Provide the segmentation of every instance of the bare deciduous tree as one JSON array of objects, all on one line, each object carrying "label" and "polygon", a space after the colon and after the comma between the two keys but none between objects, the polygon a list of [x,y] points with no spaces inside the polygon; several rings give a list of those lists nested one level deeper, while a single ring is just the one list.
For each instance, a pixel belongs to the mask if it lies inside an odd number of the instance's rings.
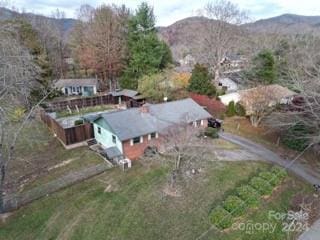
[{"label": "bare deciduous tree", "polygon": [[287,56],[288,70],[287,79],[282,83],[293,89],[299,94],[289,107],[282,108],[280,111],[273,112],[267,120],[267,123],[271,126],[282,131],[286,131],[298,124],[302,126],[307,130],[301,135],[291,137],[296,138],[304,139],[309,147],[314,146],[319,146],[320,142],[320,62],[320,40],[315,37],[309,36],[305,36],[296,39],[290,43],[290,47]]},{"label": "bare deciduous tree", "polygon": [[175,191],[176,187],[177,178],[181,178],[187,180],[191,177],[201,169],[205,168],[206,164],[208,160],[208,153],[212,157],[210,150],[210,145],[211,141],[201,136],[202,129],[199,128],[187,123],[170,126],[161,136],[161,148],[164,156],[159,156],[165,164],[169,164],[171,169],[170,174],[169,186],[172,191]]},{"label": "bare deciduous tree", "polygon": [[[127,55],[126,42],[127,41],[126,36],[129,14],[129,10],[123,6],[119,7],[114,5],[110,6],[103,5],[94,10],[86,11],[86,20],[79,23],[74,30],[72,44],[75,55],[80,63],[80,65],[86,69],[93,69],[103,80],[104,86],[108,85],[110,89],[114,89],[118,87],[116,79],[123,69]],[[83,15],[79,20],[83,19]]]},{"label": "bare deciduous tree", "polygon": [[234,49],[238,48],[241,32],[241,28],[238,26],[243,23],[247,20],[247,14],[243,11],[238,8],[238,6],[226,0],[216,0],[207,4],[204,9],[204,16],[216,21],[210,23],[205,25],[207,34],[204,38],[201,51],[204,58],[209,65],[211,70],[215,75],[215,82],[219,79],[221,68],[221,62],[226,55],[231,53]]},{"label": "bare deciduous tree", "polygon": [[272,112],[274,106],[278,103],[279,103],[279,99],[275,96],[274,92],[270,91],[270,88],[267,86],[259,86],[255,88],[245,91],[241,94],[241,102],[244,107],[245,107],[246,111],[246,116],[247,114],[250,118],[251,123],[254,127],[258,127],[262,120]]},{"label": "bare deciduous tree", "polygon": [[29,101],[29,95],[37,75],[39,72],[38,66],[34,65],[33,60],[27,49],[21,46],[18,40],[19,39],[17,34],[10,24],[0,26],[0,213],[4,211],[4,196],[7,190],[5,186],[8,165],[14,158],[15,146],[21,131],[28,121],[34,110],[42,101],[42,100],[33,107],[30,106]]}]

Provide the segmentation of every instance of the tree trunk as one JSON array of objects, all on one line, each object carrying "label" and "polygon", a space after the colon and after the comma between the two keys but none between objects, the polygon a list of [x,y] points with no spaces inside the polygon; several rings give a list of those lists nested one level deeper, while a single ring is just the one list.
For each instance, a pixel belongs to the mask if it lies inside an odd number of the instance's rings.
[{"label": "tree trunk", "polygon": [[3,165],[1,166],[0,175],[0,214],[5,212],[4,205],[4,198],[5,190],[4,192],[5,175],[6,171],[5,170],[5,166]]}]

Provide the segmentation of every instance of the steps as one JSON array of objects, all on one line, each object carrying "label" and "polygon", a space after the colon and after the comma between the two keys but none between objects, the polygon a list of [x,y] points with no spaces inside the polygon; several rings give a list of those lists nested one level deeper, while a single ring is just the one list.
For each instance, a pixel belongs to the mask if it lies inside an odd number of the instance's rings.
[{"label": "steps", "polygon": [[88,139],[87,143],[89,147],[97,144],[96,138],[95,140],[94,138],[89,140]]}]

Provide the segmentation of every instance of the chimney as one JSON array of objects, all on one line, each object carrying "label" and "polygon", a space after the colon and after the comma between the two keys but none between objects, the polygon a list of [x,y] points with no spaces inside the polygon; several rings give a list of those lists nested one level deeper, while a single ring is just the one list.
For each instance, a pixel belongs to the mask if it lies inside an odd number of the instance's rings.
[{"label": "chimney", "polygon": [[150,104],[146,103],[147,104],[143,104],[139,109],[141,113],[149,113],[149,108]]}]

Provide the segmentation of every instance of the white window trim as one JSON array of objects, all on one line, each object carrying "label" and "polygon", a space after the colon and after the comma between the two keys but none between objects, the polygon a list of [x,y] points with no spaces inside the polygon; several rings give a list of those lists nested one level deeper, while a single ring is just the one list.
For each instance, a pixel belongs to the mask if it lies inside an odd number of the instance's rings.
[{"label": "white window trim", "polygon": [[158,139],[158,133],[156,131],[156,139]]},{"label": "white window trim", "polygon": [[151,134],[148,134],[148,141],[152,140],[151,139]]},{"label": "white window trim", "polygon": [[140,136],[140,143],[143,143],[143,136]]},{"label": "white window trim", "polygon": [[133,139],[131,139],[130,142],[130,146],[131,146],[135,145],[133,143]]},{"label": "white window trim", "polygon": [[200,125],[203,126],[204,126],[204,120],[201,120],[201,121]]}]

